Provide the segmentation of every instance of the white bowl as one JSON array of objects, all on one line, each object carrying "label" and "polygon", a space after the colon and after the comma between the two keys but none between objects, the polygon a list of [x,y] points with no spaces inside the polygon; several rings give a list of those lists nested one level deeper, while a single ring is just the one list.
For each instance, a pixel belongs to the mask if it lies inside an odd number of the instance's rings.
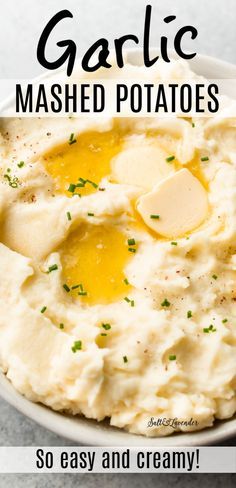
[{"label": "white bowl", "polygon": [[[74,417],[56,412],[40,404],[36,404],[29,401],[18,393],[7,379],[4,374],[0,373],[0,395],[13,406],[22,413],[39,424],[55,433],[82,445],[104,446],[155,447],[178,446],[193,446],[214,444],[222,442],[236,435],[236,417],[226,421],[217,421],[213,427],[198,432],[182,434],[178,433],[168,437],[148,438],[143,436],[130,434],[123,430],[109,426],[108,422],[98,422],[79,416]],[[202,75],[207,78],[217,79],[221,78],[236,79],[236,66],[226,62],[207,56],[199,55],[190,62],[190,66],[197,74]],[[127,50],[127,59],[131,64],[138,65],[142,64],[142,49]],[[1,105],[0,110],[10,107],[14,100],[12,95]],[[152,50],[152,55],[156,54],[158,50]],[[39,78],[41,79],[49,74],[46,74]]]}]

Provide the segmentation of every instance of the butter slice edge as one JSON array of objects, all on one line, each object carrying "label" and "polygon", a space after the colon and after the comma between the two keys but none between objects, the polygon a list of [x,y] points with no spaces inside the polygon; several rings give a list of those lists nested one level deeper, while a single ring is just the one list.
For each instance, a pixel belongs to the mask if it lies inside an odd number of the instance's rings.
[{"label": "butter slice edge", "polygon": [[165,237],[174,238],[183,235],[196,228],[206,219],[208,212],[208,199],[206,191],[200,182],[189,170],[184,168],[171,175],[158,184],[152,191],[140,197],[137,203],[137,210],[148,227],[157,233]]}]

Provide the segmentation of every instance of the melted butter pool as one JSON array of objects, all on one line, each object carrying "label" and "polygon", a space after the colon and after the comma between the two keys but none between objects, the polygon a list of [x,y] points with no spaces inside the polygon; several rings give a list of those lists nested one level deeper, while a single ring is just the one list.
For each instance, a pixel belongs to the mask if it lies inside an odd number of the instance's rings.
[{"label": "melted butter pool", "polygon": [[[64,192],[69,196],[73,195],[68,191],[69,185],[78,183],[79,178],[90,181],[98,185],[103,178],[110,174],[110,163],[113,157],[117,155],[121,150],[123,142],[122,134],[117,129],[105,132],[89,131],[75,136],[76,142],[72,144],[66,143],[53,149],[44,155],[43,159],[46,170],[52,176],[56,183],[57,190]],[[83,187],[78,188],[74,191],[82,196],[92,193],[97,189],[90,183],[88,183]]]},{"label": "melted butter pool", "polygon": [[[86,304],[95,304],[110,303],[129,295],[132,286],[127,285],[124,269],[134,254],[128,251],[127,236],[114,225],[107,226],[84,225],[71,233],[63,245],[59,250],[63,268],[64,282],[70,289],[70,295]],[[105,132],[89,131],[75,136],[76,142],[72,144],[66,143],[53,149],[43,156],[45,168],[55,181],[57,191],[62,192],[69,196],[74,194],[68,191],[70,185],[79,183],[79,179],[90,180],[86,184],[76,188],[75,193],[79,193],[82,197],[98,190],[97,186],[105,176],[110,176],[111,170],[111,161],[122,149],[128,134],[116,129]],[[147,227],[135,209],[135,202],[133,202],[133,213],[131,217],[133,228],[150,234],[156,239],[166,240]],[[199,162],[199,158],[195,158],[185,166],[206,186]],[[172,163],[176,170],[181,169],[181,164],[176,160]]]},{"label": "melted butter pool", "polygon": [[[70,184],[80,184],[79,179],[90,181],[85,184],[75,189],[75,193],[79,193],[81,196],[90,194],[96,191],[99,184],[104,177],[110,176],[112,159],[121,152],[125,141],[129,134],[115,128],[109,131],[104,132],[92,131],[85,132],[75,136],[76,143],[71,144],[68,142],[52,149],[43,156],[44,165],[46,170],[52,177],[56,183],[56,191],[65,192],[68,197],[74,194],[68,191]],[[204,177],[200,162],[200,157],[196,156],[192,161],[185,165],[199,180],[207,190],[207,183]],[[152,141],[154,146],[161,143],[152,135],[154,134],[146,132],[147,140]],[[184,167],[176,160],[172,163],[176,171]]]},{"label": "melted butter pool", "polygon": [[[109,303],[126,296],[129,292],[132,286],[125,284],[125,275],[123,270],[128,263],[132,256],[128,249],[127,236],[114,226],[100,226],[84,225],[71,234],[59,251],[60,252],[65,283],[70,287],[72,296],[77,297],[84,303],[93,304]],[[73,290],[71,288],[76,286]]]}]

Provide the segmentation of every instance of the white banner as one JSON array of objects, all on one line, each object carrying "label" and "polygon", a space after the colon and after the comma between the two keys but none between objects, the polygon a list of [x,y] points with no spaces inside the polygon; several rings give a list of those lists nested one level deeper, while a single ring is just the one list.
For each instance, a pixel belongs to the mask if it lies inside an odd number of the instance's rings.
[{"label": "white banner", "polygon": [[12,96],[0,105],[0,117],[7,117],[91,117],[149,117],[158,116],[166,118],[175,116],[190,117],[211,117],[215,116],[236,117],[236,79],[216,79],[212,80],[196,79],[186,79],[182,80],[170,79],[161,79],[152,81],[140,79],[126,79],[122,80],[110,79],[69,79],[58,76],[53,78],[41,77],[38,81],[22,80],[6,80],[0,79],[0,92],[5,94],[11,89]]},{"label": "white banner", "polygon": [[0,447],[0,473],[121,473],[213,473],[236,473],[236,447],[215,447],[152,449],[154,448],[124,448],[76,447]]}]

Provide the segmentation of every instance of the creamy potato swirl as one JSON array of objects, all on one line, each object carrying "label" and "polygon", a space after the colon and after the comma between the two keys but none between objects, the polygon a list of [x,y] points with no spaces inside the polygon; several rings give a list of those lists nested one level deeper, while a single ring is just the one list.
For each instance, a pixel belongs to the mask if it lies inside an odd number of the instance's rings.
[{"label": "creamy potato swirl", "polygon": [[[100,421],[108,416],[111,425],[148,436],[160,436],[172,434],[175,430],[169,425],[148,425],[150,418],[178,418],[181,431],[198,430],[213,425],[215,419],[227,419],[234,415],[236,408],[236,280],[236,120],[229,116],[208,119],[158,118],[94,119],[2,119],[1,124],[1,193],[0,258],[1,266],[0,363],[3,370],[16,389],[30,400],[43,403],[55,410],[79,414]],[[189,194],[189,205],[197,201],[192,214],[199,208],[201,198],[205,198],[198,226],[181,232],[181,226],[169,229],[166,217],[177,222],[184,210],[178,195],[178,184],[169,200],[164,193],[167,183],[185,169],[205,197]],[[145,199],[154,190],[163,205],[162,213],[149,216]],[[177,197],[177,209],[170,211],[171,201]],[[184,74],[189,73],[187,65],[180,64]],[[224,114],[230,116],[230,103]],[[177,62],[175,66],[179,76],[180,68]]]}]

